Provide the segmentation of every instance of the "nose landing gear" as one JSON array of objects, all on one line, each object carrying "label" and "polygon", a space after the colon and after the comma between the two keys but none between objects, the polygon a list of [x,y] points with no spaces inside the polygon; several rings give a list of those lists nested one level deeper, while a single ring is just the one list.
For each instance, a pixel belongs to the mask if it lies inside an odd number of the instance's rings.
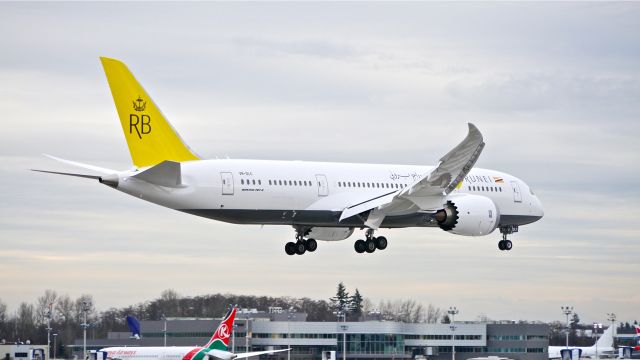
[{"label": "nose landing gear", "polygon": [[373,253],[376,249],[381,250],[386,249],[388,243],[386,238],[382,236],[378,237],[373,237],[374,229],[367,229],[365,236],[366,240],[359,239],[354,243],[354,248],[357,253],[362,253],[366,252],[369,253]]},{"label": "nose landing gear", "polygon": [[513,245],[511,241],[507,239],[507,235],[517,232],[518,232],[518,226],[516,225],[506,225],[508,226],[503,226],[499,228],[503,238],[498,242],[498,246],[499,250],[504,251],[509,251],[512,249]]}]

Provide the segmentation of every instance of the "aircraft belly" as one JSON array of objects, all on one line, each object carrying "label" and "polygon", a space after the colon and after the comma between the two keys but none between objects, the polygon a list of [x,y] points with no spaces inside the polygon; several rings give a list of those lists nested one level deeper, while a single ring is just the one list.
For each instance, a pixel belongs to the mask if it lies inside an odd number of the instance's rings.
[{"label": "aircraft belly", "polygon": [[[239,209],[178,209],[181,211],[191,214],[229,223],[244,224],[287,225],[301,225],[331,227],[362,227],[367,217],[353,216],[340,222],[339,219],[341,212],[336,211],[318,210],[261,210]],[[430,216],[422,213],[414,213],[400,216],[387,216],[384,220],[380,227],[382,228],[419,227],[432,227],[437,225],[430,221]]]}]

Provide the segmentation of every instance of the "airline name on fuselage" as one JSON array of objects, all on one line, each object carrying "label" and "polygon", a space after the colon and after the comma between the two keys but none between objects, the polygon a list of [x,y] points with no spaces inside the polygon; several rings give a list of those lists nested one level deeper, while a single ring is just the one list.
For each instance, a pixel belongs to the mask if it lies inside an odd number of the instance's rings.
[{"label": "airline name on fuselage", "polygon": [[116,350],[118,351],[109,352],[109,355],[129,355],[131,356],[136,355],[136,350]]},{"label": "airline name on fuselage", "polygon": [[465,181],[472,183],[480,182],[487,183],[497,183],[493,177],[486,176],[482,175],[469,175],[464,178],[464,182]]}]

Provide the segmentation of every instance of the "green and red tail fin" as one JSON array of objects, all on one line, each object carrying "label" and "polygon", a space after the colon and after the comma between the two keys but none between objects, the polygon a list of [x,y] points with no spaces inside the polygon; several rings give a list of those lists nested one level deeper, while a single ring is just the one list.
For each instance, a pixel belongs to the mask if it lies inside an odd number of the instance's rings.
[{"label": "green and red tail fin", "polygon": [[229,343],[232,331],[237,308],[234,306],[224,318],[209,341],[204,347],[211,350],[214,349],[226,351],[229,347]]}]

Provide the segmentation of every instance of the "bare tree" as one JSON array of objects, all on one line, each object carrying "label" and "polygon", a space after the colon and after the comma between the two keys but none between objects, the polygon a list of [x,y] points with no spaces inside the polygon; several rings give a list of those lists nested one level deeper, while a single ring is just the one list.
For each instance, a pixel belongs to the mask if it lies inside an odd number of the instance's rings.
[{"label": "bare tree", "polygon": [[435,307],[433,304],[429,304],[427,308],[427,312],[425,322],[430,323],[437,323],[440,319],[442,315],[443,311],[439,308]]},{"label": "bare tree", "polygon": [[36,320],[38,324],[45,324],[47,315],[53,316],[53,313],[49,314],[49,311],[53,311],[58,295],[54,290],[47,289],[42,296],[38,297],[35,310],[36,312]]}]

